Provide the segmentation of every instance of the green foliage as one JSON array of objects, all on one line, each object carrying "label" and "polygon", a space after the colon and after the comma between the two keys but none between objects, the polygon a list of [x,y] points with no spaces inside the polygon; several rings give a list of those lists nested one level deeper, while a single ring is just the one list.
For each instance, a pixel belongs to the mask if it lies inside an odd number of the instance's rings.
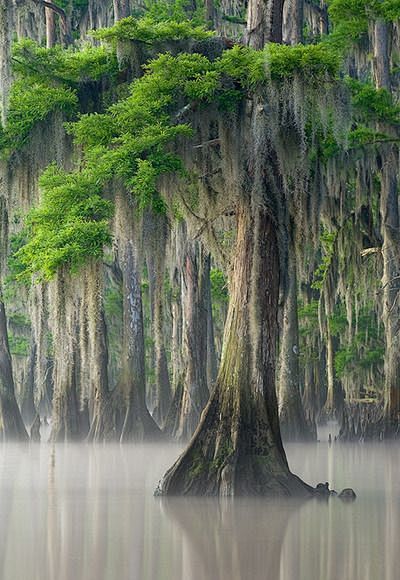
[{"label": "green foliage", "polygon": [[[371,306],[363,308],[356,320],[355,315],[353,315],[353,325],[356,325],[356,331],[349,344],[344,344],[335,354],[335,370],[339,378],[352,373],[361,373],[364,371],[375,371],[383,368],[384,346],[384,338],[378,329],[377,318]],[[344,334],[348,324],[344,312],[339,309],[329,323],[334,325],[335,334],[339,336]],[[340,320],[339,326],[335,325],[334,319]]]},{"label": "green foliage", "polygon": [[296,74],[305,77],[310,82],[328,77],[334,78],[338,75],[341,62],[340,54],[325,43],[318,44],[289,46],[281,44],[268,44],[265,50],[270,74],[273,79],[280,79],[290,77]]},{"label": "green foliage", "polygon": [[9,343],[10,353],[15,356],[28,356],[29,352],[29,341],[27,338],[20,336],[15,336],[11,334],[9,336]]},{"label": "green foliage", "polygon": [[57,0],[57,2],[56,2],[58,6],[64,9],[72,8],[74,10],[78,10],[83,11],[87,9],[88,5],[88,0]]},{"label": "green foliage", "polygon": [[400,4],[398,0],[330,0],[329,5],[329,15],[331,20],[334,25],[334,30],[331,36],[331,40],[343,48],[348,48],[351,44],[359,42],[363,37],[367,35],[369,26],[372,21],[379,19],[383,19],[389,21],[397,21],[400,17]]},{"label": "green foliage", "polygon": [[29,39],[23,39],[13,45],[13,69],[19,76],[43,83],[49,83],[53,82],[65,84],[74,87],[78,84],[97,81],[106,76],[114,76],[118,71],[118,65],[115,53],[106,47],[87,44],[78,48],[72,47],[65,49],[58,45],[49,49],[41,46]]},{"label": "green foliage", "polygon": [[31,322],[29,318],[24,314],[19,312],[9,312],[8,315],[8,321],[12,326],[21,328],[25,328],[29,329],[31,326]]},{"label": "green foliage", "polygon": [[107,28],[92,32],[92,36],[99,40],[118,41],[136,41],[148,44],[152,44],[157,42],[176,41],[191,39],[196,40],[202,40],[212,37],[214,33],[206,30],[203,25],[197,25],[191,20],[183,20],[179,21],[170,17],[166,19],[156,19],[153,10],[153,14],[147,14],[141,18],[137,18],[130,16],[117,22],[113,27]]},{"label": "green foliage", "polygon": [[385,89],[377,89],[371,84],[348,78],[346,83],[350,90],[352,95],[352,103],[357,112],[361,117],[363,121],[377,121],[387,123],[393,125],[399,125],[400,121],[400,106],[396,105],[393,101],[392,95]]},{"label": "green foliage", "polygon": [[323,253],[322,259],[320,264],[317,268],[314,273],[314,279],[312,284],[312,288],[317,289],[321,289],[326,278],[332,258],[334,249],[334,245],[336,238],[336,232],[330,232],[325,229],[321,232],[320,240]]},{"label": "green foliage", "polygon": [[296,75],[306,77],[309,82],[328,78],[333,79],[337,77],[341,61],[339,54],[330,47],[325,44],[287,46],[280,44],[269,43],[263,50],[258,51],[251,48],[237,45],[230,50],[225,51],[217,64],[217,69],[224,74],[240,82],[244,88],[253,87],[258,84],[267,82],[271,79],[277,81],[292,77]]},{"label": "green foliage", "polygon": [[104,299],[104,303],[105,313],[107,317],[121,319],[123,312],[123,300],[122,293],[120,288],[113,288],[107,285]]},{"label": "green foliage", "polygon": [[0,150],[4,156],[8,156],[12,151],[20,149],[27,141],[33,129],[38,123],[44,121],[53,111],[61,111],[68,115],[76,111],[78,106],[78,97],[77,90],[81,84],[96,81],[107,76],[113,76],[117,71],[117,61],[115,55],[109,50],[104,47],[95,47],[87,45],[78,50],[74,48],[63,49],[59,46],[47,49],[28,39],[24,39],[13,46],[13,67],[17,77],[11,88],[7,126],[0,129]]},{"label": "green foliage", "polygon": [[26,80],[19,80],[14,83],[11,90],[9,107],[9,113],[6,127],[0,131],[0,150],[4,156],[16,149],[21,148],[27,141],[33,128],[40,122],[45,120],[52,112],[62,111],[69,115],[76,110],[78,100],[76,95],[71,89],[63,87],[50,86],[37,82],[30,82]]},{"label": "green foliage", "polygon": [[15,256],[23,268],[19,278],[37,274],[40,279],[50,279],[60,267],[65,266],[75,272],[88,258],[101,258],[104,245],[109,244],[111,240],[108,222],[112,214],[112,203],[101,198],[101,187],[92,176],[85,172],[67,173],[53,165],[49,167],[42,176],[40,185],[43,193],[43,200],[40,206],[30,212],[27,221],[27,243],[18,250]]},{"label": "green foliage", "polygon": [[227,303],[229,298],[228,293],[227,281],[225,276],[223,272],[216,268],[212,268],[210,272],[211,291],[212,301],[217,302]]},{"label": "green foliage", "polygon": [[[87,258],[100,258],[104,245],[110,242],[108,223],[112,210],[110,204],[102,199],[102,190],[116,176],[135,198],[139,210],[150,206],[157,211],[165,211],[164,203],[157,189],[159,178],[168,173],[186,175],[181,159],[171,152],[171,144],[193,134],[190,125],[179,121],[179,110],[215,102],[226,108],[233,107],[249,88],[274,80],[279,81],[294,74],[307,75],[307,79],[326,79],[327,75],[336,75],[338,60],[321,45],[293,47],[269,45],[263,52],[236,46],[214,61],[197,53],[162,54],[144,66],[145,74],[132,83],[129,94],[102,114],[82,115],[77,122],[68,125],[68,130],[84,149],[83,163],[79,170],[68,173],[52,167],[44,175],[41,181],[43,200],[40,206],[31,212],[27,224],[27,242],[15,255],[26,275],[36,274],[48,280],[63,265],[75,271]],[[28,43],[19,48],[20,71],[27,71],[34,55],[34,75],[38,79],[45,75],[50,62],[53,73],[52,82],[79,83],[88,78],[97,78],[113,70],[108,68],[108,51],[84,48],[84,55],[78,57],[75,51],[47,50]],[[107,32],[100,32],[98,38],[118,38],[148,42],[189,38],[204,39],[211,35],[188,21],[158,21],[149,16],[140,19],[129,18],[119,22]]]}]

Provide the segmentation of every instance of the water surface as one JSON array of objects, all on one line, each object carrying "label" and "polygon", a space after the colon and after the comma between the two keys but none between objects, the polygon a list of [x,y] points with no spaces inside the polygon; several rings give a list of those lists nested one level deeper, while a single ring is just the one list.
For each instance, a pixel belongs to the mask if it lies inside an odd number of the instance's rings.
[{"label": "water surface", "polygon": [[335,489],[353,486],[359,495],[356,503],[346,504],[335,498],[327,502],[312,500],[299,504],[293,501],[275,502],[255,499],[228,501],[189,499],[162,500],[153,497],[153,491],[159,478],[180,450],[176,445],[108,446],[73,445],[69,446],[33,445],[26,447],[7,445],[0,447],[0,580],[398,580],[400,556],[400,457],[398,444],[360,445],[329,444],[322,442],[317,444],[287,446],[291,468],[313,485],[320,481],[329,481]]}]

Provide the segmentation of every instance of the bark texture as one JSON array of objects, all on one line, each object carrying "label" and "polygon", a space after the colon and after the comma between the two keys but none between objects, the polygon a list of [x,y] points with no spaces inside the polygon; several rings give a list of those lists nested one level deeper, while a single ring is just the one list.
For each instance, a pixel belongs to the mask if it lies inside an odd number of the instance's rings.
[{"label": "bark texture", "polygon": [[295,249],[291,234],[289,234],[291,241],[289,248],[287,264],[288,268],[286,279],[287,290],[283,308],[283,322],[281,332],[279,375],[279,417],[282,437],[287,440],[308,440],[312,438],[312,434],[306,421],[300,392],[299,349],[298,309],[297,300],[297,282]]},{"label": "bark texture", "polygon": [[267,42],[271,42],[282,43],[283,11],[284,0],[249,0],[247,20],[247,41],[248,45],[256,49],[262,49]]},{"label": "bark texture", "polygon": [[267,209],[260,207],[252,207],[250,199],[240,201],[237,210],[237,237],[230,286],[230,299],[221,365],[214,391],[203,413],[201,421],[188,447],[160,483],[158,492],[167,495],[308,495],[310,488],[290,472],[282,444],[279,427],[275,388],[275,353],[277,334],[277,308],[279,285],[279,266],[278,247],[275,226]]},{"label": "bark texture", "polygon": [[180,440],[186,440],[191,437],[199,422],[201,413],[207,402],[209,395],[207,383],[207,354],[208,350],[207,329],[208,322],[207,309],[207,294],[209,282],[210,258],[208,254],[200,243],[189,239],[186,243],[182,271],[183,357],[185,364],[181,385],[176,389],[167,422],[169,432],[176,438]]},{"label": "bark texture", "polygon": [[127,194],[121,192],[116,195],[116,209],[115,214],[118,250],[118,257],[122,273],[123,303],[123,345],[121,378],[118,387],[123,395],[126,409],[121,432],[121,441],[133,440],[137,441],[161,437],[161,432],[147,409],[146,400],[145,356],[142,299],[140,275],[139,242],[140,236],[138,235],[139,227],[135,227],[133,205],[129,203]]},{"label": "bark texture", "polygon": [[6,317],[4,305],[0,286],[0,436],[5,440],[27,440],[28,436],[16,401],[13,377],[11,358],[9,349]]}]

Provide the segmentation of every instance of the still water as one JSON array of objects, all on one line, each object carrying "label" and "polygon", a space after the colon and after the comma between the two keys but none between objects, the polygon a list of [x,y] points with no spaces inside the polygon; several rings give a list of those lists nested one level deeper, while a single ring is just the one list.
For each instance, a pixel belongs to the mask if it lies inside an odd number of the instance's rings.
[{"label": "still water", "polygon": [[391,444],[359,445],[331,444],[323,442],[311,445],[288,445],[287,450],[292,469],[313,485],[320,481],[329,481],[334,488],[353,487],[359,496],[355,503],[347,504],[334,497],[328,501],[276,502],[252,499],[231,501],[174,499],[166,501],[153,497],[153,491],[159,478],[180,451],[177,446],[52,446],[44,444],[24,448],[12,445],[0,447],[0,580],[399,580],[400,573],[400,447]]}]

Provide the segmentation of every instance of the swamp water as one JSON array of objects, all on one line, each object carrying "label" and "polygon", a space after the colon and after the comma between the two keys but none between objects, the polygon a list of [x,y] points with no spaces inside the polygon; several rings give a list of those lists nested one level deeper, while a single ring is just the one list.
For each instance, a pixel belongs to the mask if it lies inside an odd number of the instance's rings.
[{"label": "swamp water", "polygon": [[295,444],[286,446],[291,469],[313,485],[320,481],[329,481],[334,489],[352,486],[359,495],[355,503],[342,503],[337,497],[326,501],[310,500],[300,504],[293,501],[281,502],[251,499],[226,500],[178,499],[162,500],[152,496],[158,480],[180,451],[176,445],[107,446],[75,445],[54,447],[47,444],[28,446],[6,445],[0,446],[0,580],[399,580],[400,573],[400,446],[393,444],[321,444]]}]

